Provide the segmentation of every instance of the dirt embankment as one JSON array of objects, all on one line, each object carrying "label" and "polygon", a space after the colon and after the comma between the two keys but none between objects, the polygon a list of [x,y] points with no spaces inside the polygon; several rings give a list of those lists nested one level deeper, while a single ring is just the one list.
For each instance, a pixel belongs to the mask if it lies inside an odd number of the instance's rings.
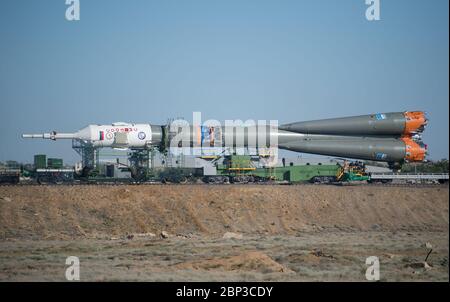
[{"label": "dirt embankment", "polygon": [[419,231],[448,230],[449,216],[448,187],[409,188],[404,187],[364,186],[338,187],[334,186],[264,186],[260,185],[192,186],[151,185],[147,186],[56,186],[0,187],[0,239],[15,238],[61,238],[119,236],[129,233],[141,233],[167,231],[172,234],[184,234],[221,235],[225,232],[233,232],[257,234],[295,234],[299,232],[335,229],[342,231],[363,230],[415,230]]}]

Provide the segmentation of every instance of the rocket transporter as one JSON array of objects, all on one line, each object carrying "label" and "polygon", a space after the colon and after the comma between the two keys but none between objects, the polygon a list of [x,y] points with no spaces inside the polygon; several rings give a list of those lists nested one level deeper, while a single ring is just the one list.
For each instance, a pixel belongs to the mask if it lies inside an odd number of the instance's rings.
[{"label": "rocket transporter", "polygon": [[262,147],[283,149],[297,152],[356,159],[388,162],[392,164],[406,162],[423,161],[427,153],[427,146],[422,142],[421,135],[428,121],[424,112],[418,111],[409,111],[405,112],[385,113],[291,123],[278,126],[269,125],[262,127],[239,125],[232,127],[217,125],[187,125],[182,126],[122,123],[114,123],[110,125],[90,125],[74,133],[61,133],[55,132],[39,134],[23,134],[22,138],[38,138],[55,140],[60,139],[69,139],[78,140],[95,148],[109,147],[114,148],[144,149],[155,148],[162,150],[171,147],[198,147],[255,148]]}]

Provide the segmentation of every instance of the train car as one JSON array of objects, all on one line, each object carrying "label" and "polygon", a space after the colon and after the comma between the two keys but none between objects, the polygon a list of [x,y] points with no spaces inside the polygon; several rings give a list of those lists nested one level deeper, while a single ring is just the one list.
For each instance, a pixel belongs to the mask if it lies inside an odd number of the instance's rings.
[{"label": "train car", "polygon": [[329,183],[338,181],[343,168],[338,164],[293,165],[281,167],[268,167],[256,168],[252,161],[251,156],[245,155],[231,155],[225,157],[222,164],[217,164],[217,175],[205,176],[204,181],[208,183],[240,183],[263,182],[276,182],[299,183],[309,182],[314,183]]},{"label": "train car", "polygon": [[280,181],[286,181],[290,183],[300,183],[304,182],[319,183],[330,183],[334,182],[338,180],[339,173],[341,169],[341,166],[337,164],[326,164],[328,165],[319,164],[311,165],[307,164],[303,165],[269,168],[262,168],[255,170],[255,175],[262,176],[273,176],[275,180]]},{"label": "train car", "polygon": [[4,168],[0,168],[0,184],[18,184],[20,181],[20,169]]},{"label": "train car", "polygon": [[74,180],[74,169],[36,169],[34,176],[38,184],[53,184],[72,183]]}]

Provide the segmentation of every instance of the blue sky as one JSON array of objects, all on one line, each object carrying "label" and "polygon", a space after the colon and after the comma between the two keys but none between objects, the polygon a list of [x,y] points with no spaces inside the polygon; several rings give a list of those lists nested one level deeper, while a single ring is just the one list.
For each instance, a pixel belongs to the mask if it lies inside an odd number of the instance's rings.
[{"label": "blue sky", "polygon": [[79,158],[68,141],[25,141],[20,138],[21,133],[59,131],[72,132],[92,123],[98,124],[124,121],[160,124],[172,117],[183,117],[191,121],[192,111],[201,111],[204,119],[278,119],[280,123],[381,112],[423,110],[428,112],[430,123],[424,135],[425,142],[429,144],[431,159],[448,158],[449,63],[448,0],[381,0],[381,21],[369,22],[365,19],[365,0],[225,0],[131,0],[81,0],[81,21],[71,22],[65,20],[66,0],[2,0],[0,14],[0,160],[12,159],[31,162],[33,154],[44,153],[73,162]]}]

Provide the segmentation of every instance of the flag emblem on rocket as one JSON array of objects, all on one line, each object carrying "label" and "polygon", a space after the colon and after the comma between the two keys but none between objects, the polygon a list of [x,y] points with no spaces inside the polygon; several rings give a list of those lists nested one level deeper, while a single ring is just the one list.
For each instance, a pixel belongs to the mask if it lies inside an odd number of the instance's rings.
[{"label": "flag emblem on rocket", "polygon": [[104,131],[99,131],[99,140],[104,140]]},{"label": "flag emblem on rocket", "polygon": [[147,137],[146,136],[145,132],[140,132],[138,134],[138,138],[141,140],[143,140]]}]

